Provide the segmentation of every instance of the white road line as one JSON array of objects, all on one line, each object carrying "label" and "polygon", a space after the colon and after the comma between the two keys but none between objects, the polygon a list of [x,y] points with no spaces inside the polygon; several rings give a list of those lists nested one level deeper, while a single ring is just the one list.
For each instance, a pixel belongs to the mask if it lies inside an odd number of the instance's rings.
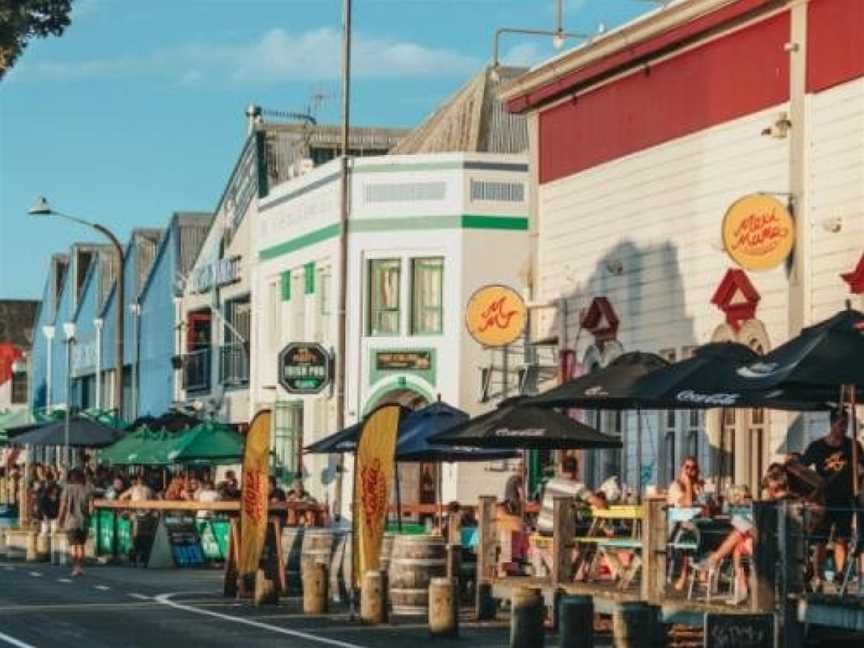
[{"label": "white road line", "polygon": [[4,570],[9,571],[13,571],[16,569],[12,566],[3,566]]},{"label": "white road line", "polygon": [[136,593],[129,593],[128,596],[139,600],[143,600],[147,601],[152,600],[152,597]]},{"label": "white road line", "polygon": [[74,582],[70,579],[68,578],[59,578],[58,577],[57,582],[62,583],[70,583]]},{"label": "white road line", "polygon": [[109,586],[101,585],[94,585],[93,588],[102,591],[109,591],[111,588]]},{"label": "white road line", "polygon": [[236,617],[171,601],[171,597],[183,594],[182,592],[160,594],[153,599],[158,603],[189,612],[213,617],[227,621],[261,629],[308,641],[341,648],[365,648],[360,645],[322,637],[309,634],[244,618]]},{"label": "white road line", "polygon": [[41,577],[43,574],[41,572],[31,571],[32,572],[28,572],[31,577]]},{"label": "white road line", "polygon": [[0,632],[0,641],[4,642],[8,644],[17,648],[36,648],[33,645],[26,643],[8,635]]}]

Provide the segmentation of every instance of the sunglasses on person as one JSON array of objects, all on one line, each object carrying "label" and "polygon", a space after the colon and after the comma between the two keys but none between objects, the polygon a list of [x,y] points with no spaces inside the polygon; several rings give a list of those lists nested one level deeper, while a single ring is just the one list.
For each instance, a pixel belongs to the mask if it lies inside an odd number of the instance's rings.
[{"label": "sunglasses on person", "polygon": [[684,464],[684,469],[687,470],[698,470],[699,467],[698,464],[692,463],[688,463]]}]

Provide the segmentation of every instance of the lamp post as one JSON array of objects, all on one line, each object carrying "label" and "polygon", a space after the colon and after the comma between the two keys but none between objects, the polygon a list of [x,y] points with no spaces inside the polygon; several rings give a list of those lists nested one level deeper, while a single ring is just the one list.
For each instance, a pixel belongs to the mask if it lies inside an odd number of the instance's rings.
[{"label": "lamp post", "polygon": [[56,216],[91,228],[108,238],[114,249],[118,262],[118,272],[116,280],[116,302],[115,365],[114,398],[118,418],[123,419],[123,378],[124,356],[124,319],[125,301],[124,268],[125,260],[123,248],[114,234],[104,226],[56,211],[52,208],[44,197],[38,197],[33,206],[27,212],[32,215],[45,216]]},{"label": "lamp post", "polygon": [[76,326],[74,322],[64,322],[63,327],[66,344],[66,372],[65,397],[66,403],[64,421],[64,460],[68,469],[71,463],[70,451],[69,447],[70,441],[70,421],[72,402],[72,358],[73,354],[72,350],[75,343]]}]

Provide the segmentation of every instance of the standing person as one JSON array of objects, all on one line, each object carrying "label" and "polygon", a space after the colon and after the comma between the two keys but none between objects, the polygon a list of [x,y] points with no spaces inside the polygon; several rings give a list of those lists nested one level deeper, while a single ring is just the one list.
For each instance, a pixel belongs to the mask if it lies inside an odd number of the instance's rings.
[{"label": "standing person", "polygon": [[[221,498],[212,481],[206,479],[203,483],[201,488],[195,494],[196,501],[207,504],[219,501]],[[209,510],[199,510],[196,515],[197,519],[207,519],[213,517],[213,512]]]},{"label": "standing person", "polygon": [[66,533],[68,543],[71,549],[73,565],[72,576],[78,576],[83,575],[82,567],[92,505],[93,490],[85,482],[84,475],[80,469],[75,468],[69,471],[66,484],[62,492],[58,520],[60,525]]},{"label": "standing person", "polygon": [[522,513],[522,505],[525,500],[525,496],[523,476],[523,463],[520,462],[515,473],[510,476],[505,485],[503,501],[503,506],[505,511],[508,515],[521,517]]},{"label": "standing person", "polygon": [[[835,570],[841,574],[846,560],[855,504],[852,474],[853,440],[846,436],[846,430],[849,422],[847,413],[841,409],[833,409],[830,414],[830,429],[825,436],[810,443],[801,458],[801,464],[812,467],[826,481],[825,492],[825,515],[814,531],[817,541],[814,556],[814,576],[813,587],[817,590],[821,588],[824,577],[824,561],[827,541],[833,529]],[[859,442],[858,455],[859,464],[864,465],[864,451]]]},{"label": "standing person", "polygon": [[[130,564],[134,566],[146,564],[153,535],[155,531],[156,519],[154,515],[146,510],[136,509],[131,516],[132,528],[131,532],[132,538],[132,546],[130,550]],[[145,482],[142,474],[136,474],[133,478],[131,486],[117,497],[118,501],[142,502],[154,499],[154,492]]]}]

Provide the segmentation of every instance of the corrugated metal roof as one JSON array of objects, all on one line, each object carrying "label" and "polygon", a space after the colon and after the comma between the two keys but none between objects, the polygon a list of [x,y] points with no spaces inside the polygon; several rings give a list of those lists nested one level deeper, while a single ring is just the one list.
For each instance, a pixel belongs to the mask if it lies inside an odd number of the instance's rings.
[{"label": "corrugated metal roof", "polygon": [[461,88],[419,126],[390,151],[391,154],[406,154],[460,152],[519,153],[528,149],[527,123],[523,115],[514,115],[507,112],[498,97],[500,90],[513,79],[525,72],[525,68],[519,68],[498,66],[495,70],[490,66],[485,68]]}]

